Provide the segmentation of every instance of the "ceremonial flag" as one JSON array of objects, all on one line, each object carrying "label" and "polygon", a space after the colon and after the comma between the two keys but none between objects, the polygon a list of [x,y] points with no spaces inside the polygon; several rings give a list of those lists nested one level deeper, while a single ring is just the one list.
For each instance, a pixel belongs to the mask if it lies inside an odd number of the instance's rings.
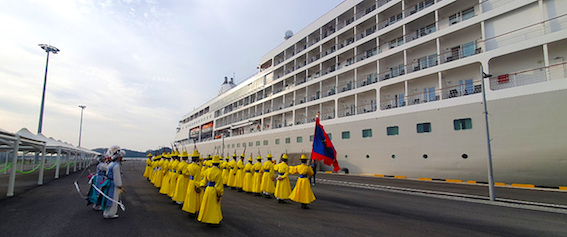
[{"label": "ceremonial flag", "polygon": [[338,162],[336,158],[336,151],[332,143],[320,122],[318,115],[316,118],[316,124],[315,128],[312,148],[311,159],[323,160],[325,165],[333,165],[334,169],[333,171],[337,172],[340,168]]}]

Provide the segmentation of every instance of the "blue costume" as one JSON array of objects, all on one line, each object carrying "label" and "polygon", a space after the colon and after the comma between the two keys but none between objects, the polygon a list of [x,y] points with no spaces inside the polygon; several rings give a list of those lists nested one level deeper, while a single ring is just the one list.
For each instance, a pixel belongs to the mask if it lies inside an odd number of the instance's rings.
[{"label": "blue costume", "polygon": [[100,207],[102,200],[102,195],[101,195],[91,186],[93,185],[100,189],[102,184],[105,179],[105,177],[107,166],[104,162],[100,162],[97,166],[97,171],[90,180],[91,187],[87,196],[87,200],[88,204],[86,205],[95,204],[93,207],[95,210],[99,210],[102,208]]}]

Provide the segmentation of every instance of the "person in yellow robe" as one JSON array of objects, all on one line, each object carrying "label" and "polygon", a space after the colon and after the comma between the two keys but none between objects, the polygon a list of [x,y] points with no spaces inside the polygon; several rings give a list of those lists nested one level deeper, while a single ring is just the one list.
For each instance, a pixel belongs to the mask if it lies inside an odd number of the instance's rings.
[{"label": "person in yellow robe", "polygon": [[228,183],[229,171],[230,170],[228,164],[230,159],[229,156],[226,156],[226,159],[222,162],[220,167],[222,170],[223,183],[225,187],[226,187]]},{"label": "person in yellow robe", "polygon": [[176,202],[178,204],[182,204],[184,200],[186,194],[187,188],[189,181],[189,176],[184,174],[185,167],[189,164],[187,163],[188,157],[188,152],[184,150],[180,156],[181,160],[177,166],[176,169],[177,172],[179,177],[177,179],[176,186],[172,200]]},{"label": "person in yellow robe", "polygon": [[316,200],[311,187],[309,180],[309,176],[312,176],[314,172],[311,167],[306,165],[307,159],[305,155],[301,155],[301,160],[302,164],[290,168],[290,174],[299,174],[299,178],[297,180],[296,184],[289,197],[292,201],[301,203],[301,209],[310,209],[307,205]]},{"label": "person in yellow robe", "polygon": [[169,166],[170,170],[171,170],[170,177],[170,186],[168,190],[167,195],[172,198],[174,194],[179,174],[176,168],[180,162],[179,152],[178,151],[174,151],[172,157],[172,161]]},{"label": "person in yellow robe", "polygon": [[236,167],[237,157],[235,153],[233,156],[233,160],[232,160],[228,163],[228,167],[230,168],[229,172],[228,181],[227,187],[228,186],[232,189],[236,189]]},{"label": "person in yellow robe", "polygon": [[285,203],[285,199],[289,199],[289,196],[291,192],[291,188],[289,178],[289,167],[287,163],[288,162],[288,158],[287,154],[283,154],[281,161],[278,165],[276,165],[274,169],[279,174],[276,178],[277,181],[274,195],[278,201],[278,203]]},{"label": "person in yellow robe", "polygon": [[189,176],[189,182],[187,186],[187,189],[182,208],[182,210],[194,215],[198,212],[200,207],[201,201],[201,191],[199,188],[201,179],[200,174],[201,168],[199,164],[198,165],[199,159],[199,155],[198,151],[194,150],[192,156],[192,163],[186,166],[182,174]]},{"label": "person in yellow robe", "polygon": [[162,171],[164,174],[159,192],[161,194],[165,194],[167,195],[168,190],[169,192],[171,173],[170,166],[169,166],[171,162],[171,155],[172,154],[168,153],[166,155],[166,160],[162,165]]},{"label": "person in yellow robe", "polygon": [[244,172],[243,191],[250,193],[252,192],[253,184],[252,164],[253,160],[251,155],[248,160],[248,162],[244,167]]},{"label": "person in yellow robe", "polygon": [[158,170],[157,165],[158,167],[158,164],[161,159],[161,155],[158,155],[153,158],[151,163],[152,169],[149,179],[152,184],[156,183],[155,182],[155,177],[157,176],[156,174]]},{"label": "person in yellow robe", "polygon": [[261,195],[262,190],[261,192],[262,172],[262,159],[260,155],[258,155],[257,158],[257,160],[252,167],[252,171],[254,172],[253,177],[253,183],[252,192],[257,196]]},{"label": "person in yellow robe", "polygon": [[153,155],[150,153],[148,153],[146,163],[145,171],[143,175],[143,177],[147,178],[149,179],[152,169],[151,164]]},{"label": "person in yellow robe", "polygon": [[222,173],[218,167],[220,162],[218,156],[214,156],[212,161],[213,167],[207,170],[201,183],[201,187],[206,187],[203,196],[197,220],[203,223],[212,224],[220,224],[223,218],[221,208],[221,200],[224,193],[224,187],[222,183]]},{"label": "person in yellow robe", "polygon": [[154,185],[158,188],[161,188],[162,183],[164,175],[167,170],[168,169],[164,168],[164,164],[166,164],[166,157],[167,155],[164,151],[161,156],[162,157],[160,161],[158,162],[157,167],[158,165],[157,177],[156,177]]},{"label": "person in yellow robe", "polygon": [[244,162],[245,154],[242,154],[239,159],[236,165],[236,175],[235,180],[236,178],[235,185],[235,186],[238,190],[238,192],[243,192],[243,188],[244,174]]},{"label": "person in yellow robe", "polygon": [[271,196],[274,192],[275,191],[274,180],[274,168],[273,170],[274,165],[272,161],[272,155],[268,153],[267,157],[267,161],[262,165],[263,172],[261,186],[261,190],[263,194],[266,198],[271,198]]}]

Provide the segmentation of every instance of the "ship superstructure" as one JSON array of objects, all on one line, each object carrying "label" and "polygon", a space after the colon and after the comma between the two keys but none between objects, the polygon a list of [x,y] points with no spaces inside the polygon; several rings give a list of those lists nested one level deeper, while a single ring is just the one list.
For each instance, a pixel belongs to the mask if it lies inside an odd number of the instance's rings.
[{"label": "ship superstructure", "polygon": [[567,140],[561,131],[566,131],[567,109],[567,79],[567,0],[493,0],[471,1],[441,0],[346,0],[266,54],[260,61],[257,74],[236,85],[226,79],[218,96],[180,119],[175,142],[190,149],[195,141],[201,152],[210,153],[241,151],[246,147],[249,151],[278,154],[286,152],[292,156],[310,152],[315,118],[317,112],[337,151],[339,164],[353,173],[486,181],[487,158],[486,131],[483,109],[481,80],[485,77],[495,176],[496,182],[529,183],[546,186],[567,185]]}]

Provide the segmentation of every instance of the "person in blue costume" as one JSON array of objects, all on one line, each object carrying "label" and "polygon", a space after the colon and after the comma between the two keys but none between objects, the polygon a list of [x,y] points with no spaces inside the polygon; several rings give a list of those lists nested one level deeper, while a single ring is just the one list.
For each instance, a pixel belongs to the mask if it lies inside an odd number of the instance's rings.
[{"label": "person in blue costume", "polygon": [[120,164],[122,158],[126,153],[120,149],[120,147],[115,145],[111,147],[107,153],[110,154],[112,161],[108,166],[107,170],[106,175],[107,180],[102,185],[104,193],[111,198],[116,201],[115,203],[114,201],[104,198],[102,203],[103,215],[104,219],[110,219],[117,218],[118,205],[116,202],[119,202],[120,195],[123,190],[121,177]]},{"label": "person in blue costume", "polygon": [[105,178],[106,173],[107,169],[107,157],[103,155],[104,156],[100,156],[99,163],[97,166],[96,172],[89,181],[89,184],[91,184],[91,187],[87,196],[87,200],[88,204],[87,205],[93,204],[93,206],[92,206],[94,210],[101,210],[102,195],[100,195],[98,191],[96,191],[92,185],[96,186],[99,190],[101,189],[101,185]]}]

